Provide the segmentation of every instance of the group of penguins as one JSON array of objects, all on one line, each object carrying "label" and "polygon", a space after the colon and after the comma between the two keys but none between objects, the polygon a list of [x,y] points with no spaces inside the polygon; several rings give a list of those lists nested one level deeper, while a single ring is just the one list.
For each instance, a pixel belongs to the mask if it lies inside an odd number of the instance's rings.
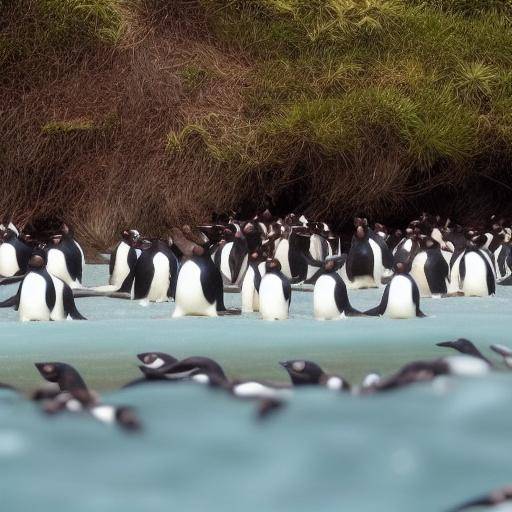
[{"label": "group of penguins", "polygon": [[[312,387],[323,389],[327,392],[363,397],[398,390],[417,383],[434,383],[444,379],[460,376],[477,378],[497,369],[497,364],[484,356],[470,340],[462,339],[442,342],[436,345],[454,350],[458,353],[431,360],[422,360],[410,362],[391,375],[384,378],[377,373],[369,373],[358,386],[353,386],[341,375],[329,374],[313,361],[296,359],[280,362],[290,378],[290,385],[253,380],[233,380],[228,377],[220,364],[211,358],[195,356],[178,359],[170,354],[159,352],[149,352],[138,354],[142,377],[127,383],[124,387],[166,385],[174,386],[186,382],[207,387],[220,393],[225,393],[236,399],[255,402],[257,418],[261,420],[273,415],[284,408],[293,395],[294,389]],[[88,387],[79,372],[71,365],[60,362],[41,362],[34,365],[50,387],[39,388],[30,395],[30,399],[42,405],[40,409],[50,416],[61,413],[78,414],[85,418],[90,417],[104,424],[117,426],[128,432],[136,432],[142,429],[142,423],[134,409],[123,405],[112,405],[102,402],[100,396]],[[475,506],[495,506],[512,499],[512,488],[508,487],[469,501],[450,510],[454,512],[470,509]],[[512,349],[503,345],[492,345],[491,349],[501,357],[506,367],[512,370]],[[20,391],[6,384],[0,384],[0,388],[22,395]]]},{"label": "group of penguins", "polygon": [[[54,231],[20,232],[9,218],[0,225],[0,286],[21,281],[17,294],[0,303],[0,307],[15,307],[22,321],[43,320],[84,319],[75,306],[75,297],[106,296],[140,300],[142,304],[175,300],[174,317],[193,315],[210,317],[258,311],[265,320],[288,319],[292,289],[307,289],[307,285],[313,286],[313,306],[315,319],[324,320],[338,319],[347,316],[387,316],[391,318],[425,317],[420,308],[420,297],[473,296],[483,297],[495,294],[497,284],[512,285],[512,223],[508,219],[493,217],[479,225],[463,227],[446,219],[424,213],[405,228],[393,230],[377,222],[372,229],[366,218],[354,218],[354,231],[347,250],[343,252],[342,237],[335,234],[326,223],[309,221],[305,216],[292,213],[278,218],[266,210],[243,222],[234,216],[218,216],[213,224],[173,228],[167,240],[144,237],[135,229],[124,230],[120,241],[110,254],[109,285],[90,288],[83,287],[84,252],[65,223]],[[380,305],[361,313],[350,305],[347,290],[385,286]],[[242,309],[227,309],[224,304],[224,291],[241,291]]]}]

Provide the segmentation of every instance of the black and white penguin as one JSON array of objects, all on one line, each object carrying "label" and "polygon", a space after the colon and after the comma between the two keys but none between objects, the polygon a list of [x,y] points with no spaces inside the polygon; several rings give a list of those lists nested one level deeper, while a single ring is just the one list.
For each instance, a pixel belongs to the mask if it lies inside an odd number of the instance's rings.
[{"label": "black and white penguin", "polygon": [[449,265],[442,253],[440,244],[430,237],[420,239],[421,249],[416,255],[412,261],[410,274],[418,286],[421,297],[439,297],[447,293],[448,289],[448,281],[450,272]]},{"label": "black and white penguin", "polygon": [[397,244],[393,250],[393,256],[394,264],[400,263],[404,263],[408,265],[412,262],[420,250],[419,230],[415,231],[412,227],[408,227],[405,233],[405,237]]},{"label": "black and white penguin", "polygon": [[27,243],[23,236],[19,235],[13,230],[9,228],[5,231],[0,231],[0,276],[5,277],[11,277],[24,274],[27,269],[28,261],[32,253],[32,247]]},{"label": "black and white penguin", "polygon": [[28,263],[28,271],[20,285],[16,296],[6,301],[0,305],[2,307],[14,306],[19,312],[19,321],[46,321],[51,320],[55,321],[68,319],[81,320],[86,320],[78,311],[75,304],[72,290],[66,283],[50,274],[46,269],[46,254],[44,250],[35,249]]},{"label": "black and white penguin", "polygon": [[163,366],[173,364],[179,361],[175,357],[163,352],[146,352],[137,354],[137,358],[141,361],[144,366],[151,369],[158,369]]},{"label": "black and white penguin", "polygon": [[242,304],[242,312],[259,312],[259,290],[262,278],[266,271],[266,253],[260,248],[259,250],[252,252],[249,256],[249,260],[248,267],[242,282],[241,294]]},{"label": "black and white penguin", "polygon": [[82,287],[82,281],[83,269],[85,265],[85,260],[82,248],[74,238],[73,233],[67,225],[63,223],[60,233],[53,234],[50,238],[50,243],[46,246],[47,254],[47,270],[54,276],[60,279],[73,289]]},{"label": "black and white penguin", "polygon": [[274,243],[274,258],[280,262],[281,266],[282,272],[286,277],[294,282],[300,282],[306,279],[308,271],[308,263],[306,255],[309,255],[310,237],[310,233],[309,229],[303,227],[300,223],[296,223],[290,215],[286,218],[287,223],[281,229],[281,233]]},{"label": "black and white penguin", "polygon": [[284,320],[288,318],[291,299],[291,284],[289,279],[282,273],[280,262],[276,259],[271,259],[266,261],[265,270],[265,275],[262,277],[259,290],[259,300],[260,312],[263,319],[268,320]]},{"label": "black and white penguin", "polygon": [[484,508],[495,509],[493,510],[504,512],[512,510],[512,484],[498,489],[494,490],[487,494],[483,495],[451,508],[448,512],[460,512],[471,509],[480,509]]},{"label": "black and white penguin", "polygon": [[352,307],[349,300],[345,283],[338,272],[339,268],[339,263],[344,260],[339,257],[327,257],[323,266],[323,272],[317,279],[315,284],[313,296],[314,316],[317,320],[333,320],[342,318],[345,316],[357,316],[362,314]]},{"label": "black and white penguin", "polygon": [[294,386],[323,386],[331,390],[342,391],[350,391],[351,387],[349,382],[341,376],[326,374],[322,368],[317,364],[311,361],[305,360],[291,360],[278,363],[287,371]]},{"label": "black and white penguin", "polygon": [[482,354],[478,348],[470,340],[463,338],[459,338],[459,339],[451,341],[440,342],[435,345],[442,347],[451,348],[462,354],[467,355],[474,357],[479,358],[484,361],[492,367],[494,366],[492,362]]},{"label": "black and white penguin", "polygon": [[13,232],[18,236],[20,235],[20,231],[19,230],[13,222],[13,221],[12,217],[6,215],[0,224],[0,235],[1,237],[1,232],[4,232],[9,230]]},{"label": "black and white penguin", "polygon": [[425,316],[420,309],[420,295],[417,284],[411,276],[406,273],[406,269],[404,263],[398,263],[395,267],[395,274],[391,281],[386,285],[380,305],[366,312],[365,315],[376,316],[385,316],[396,319],[405,319]]},{"label": "black and white penguin", "polygon": [[150,302],[155,302],[159,303],[167,301],[175,296],[178,271],[178,260],[168,244],[162,240],[156,239],[151,240],[145,240],[140,243],[141,253],[136,262],[134,272],[134,279],[132,291],[132,300],[140,300],[142,305],[146,305]]},{"label": "black and white penguin", "polygon": [[[380,246],[371,235],[366,219],[356,219],[356,232],[352,239],[350,250],[349,250],[346,263],[343,269],[346,276],[346,282],[348,287],[356,289],[361,288],[379,287],[384,273],[383,256],[382,250]],[[381,239],[384,244],[386,243]]]},{"label": "black and white penguin", "polygon": [[182,317],[186,315],[216,317],[220,311],[226,311],[224,304],[223,280],[220,271],[213,262],[207,248],[187,239],[181,230],[175,229],[173,233],[173,239],[185,256],[179,270],[176,288],[174,318]]},{"label": "black and white penguin", "polygon": [[66,363],[58,362],[40,362],[34,364],[40,374],[45,380],[58,386],[59,391],[63,392],[67,392],[78,398],[83,402],[89,401],[93,401],[93,396],[81,375],[74,367]]},{"label": "black and white penguin", "polygon": [[226,237],[224,241],[215,251],[212,256],[215,264],[220,270],[224,284],[229,285],[238,285],[242,282],[248,263],[248,244],[246,239],[241,230],[232,231],[226,228],[225,233]]}]

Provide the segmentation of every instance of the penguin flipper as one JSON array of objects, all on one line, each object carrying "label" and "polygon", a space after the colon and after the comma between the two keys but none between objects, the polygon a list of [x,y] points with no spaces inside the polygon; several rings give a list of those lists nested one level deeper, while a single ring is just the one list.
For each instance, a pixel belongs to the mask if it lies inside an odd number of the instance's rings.
[{"label": "penguin flipper", "polygon": [[382,316],[384,313],[386,309],[388,301],[389,294],[390,284],[387,284],[385,289],[380,303],[379,305],[371,309],[364,312],[364,315],[369,316]]},{"label": "penguin flipper", "polygon": [[138,259],[135,265],[134,275],[133,298],[135,300],[143,299],[148,296],[154,276],[155,270],[153,260],[153,253],[146,251],[144,251]]},{"label": "penguin flipper", "polygon": [[19,302],[21,294],[21,290],[23,282],[22,282],[18,288],[18,290],[16,294],[0,303],[0,308],[6,308],[13,307],[15,311],[17,311],[19,307]]},{"label": "penguin flipper", "polygon": [[73,292],[71,288],[66,284],[64,284],[63,293],[63,302],[64,310],[65,314],[70,316],[74,320],[88,320],[84,316],[79,313],[77,309],[74,301]]}]

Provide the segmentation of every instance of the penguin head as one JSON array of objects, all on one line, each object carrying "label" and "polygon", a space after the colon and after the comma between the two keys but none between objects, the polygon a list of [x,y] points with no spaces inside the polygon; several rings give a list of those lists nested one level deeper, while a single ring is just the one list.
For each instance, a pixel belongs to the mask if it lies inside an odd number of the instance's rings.
[{"label": "penguin head", "polygon": [[39,246],[34,249],[28,263],[28,268],[36,270],[41,269],[45,267],[47,263],[47,254],[44,248],[44,244],[39,244]]},{"label": "penguin head", "polygon": [[281,271],[282,266],[279,260],[270,258],[266,260],[266,266],[265,264],[266,272],[268,273]]},{"label": "penguin head", "polygon": [[343,265],[345,258],[338,256],[328,256],[324,261],[323,268],[326,273],[335,272],[340,269]]},{"label": "penguin head", "polygon": [[130,229],[128,230],[124,230],[122,234],[122,236],[123,240],[131,246],[135,245],[138,241],[140,238],[140,232],[134,229]]},{"label": "penguin head", "polygon": [[60,377],[61,373],[61,363],[54,363],[48,362],[46,363],[35,363],[35,365],[42,377],[46,380],[50,382],[57,383]]},{"label": "penguin head", "polygon": [[116,408],[115,415],[116,423],[125,430],[134,432],[142,430],[142,425],[134,410],[130,407],[125,406],[121,406]]},{"label": "penguin head", "polygon": [[142,362],[144,366],[154,369],[157,369],[167,364],[172,364],[177,362],[178,360],[172,356],[168,354],[160,352],[148,352],[144,353],[137,354],[138,359]]},{"label": "penguin head", "polygon": [[92,403],[97,399],[88,389],[82,378],[76,369],[69,364],[58,362],[40,362],[35,365],[42,377],[49,382],[57,383],[62,391],[70,392],[74,397],[83,403]]},{"label": "penguin head", "polygon": [[288,373],[294,385],[311,385],[320,384],[321,380],[325,377],[325,374],[321,367],[312,361],[304,360],[290,360],[279,363]]},{"label": "penguin head", "polygon": [[405,274],[409,271],[408,270],[407,265],[403,262],[397,262],[394,266],[394,271],[396,275]]}]

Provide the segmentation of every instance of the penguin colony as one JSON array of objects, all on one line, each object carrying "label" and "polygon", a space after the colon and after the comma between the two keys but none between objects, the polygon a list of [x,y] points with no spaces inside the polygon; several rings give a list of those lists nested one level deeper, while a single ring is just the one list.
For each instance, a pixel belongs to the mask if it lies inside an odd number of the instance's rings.
[{"label": "penguin colony", "polygon": [[[245,221],[230,217],[218,217],[213,224],[172,229],[168,240],[144,237],[135,229],[124,230],[120,241],[111,253],[109,268],[110,284],[93,288],[84,287],[82,279],[85,262],[83,250],[66,224],[51,231],[19,230],[9,218],[0,225],[0,285],[20,282],[17,294],[0,303],[0,307],[15,307],[21,321],[83,319],[76,306],[75,298],[90,296],[106,296],[138,300],[142,305],[174,300],[174,317],[193,315],[213,317],[258,311],[264,320],[283,320],[288,318],[293,288],[306,289],[313,287],[313,314],[317,320],[334,320],[349,316],[383,316],[400,319],[425,316],[420,307],[421,297],[490,296],[496,294],[496,284],[512,285],[512,224],[507,220],[493,217],[481,225],[463,227],[436,216],[423,214],[404,229],[389,229],[378,222],[371,228],[366,218],[354,218],[354,232],[349,240],[335,234],[325,222],[314,222],[293,213],[278,219],[267,210]],[[347,290],[384,287],[381,303],[364,313],[351,307]],[[224,304],[225,290],[241,292],[241,310],[227,309]]]}]

